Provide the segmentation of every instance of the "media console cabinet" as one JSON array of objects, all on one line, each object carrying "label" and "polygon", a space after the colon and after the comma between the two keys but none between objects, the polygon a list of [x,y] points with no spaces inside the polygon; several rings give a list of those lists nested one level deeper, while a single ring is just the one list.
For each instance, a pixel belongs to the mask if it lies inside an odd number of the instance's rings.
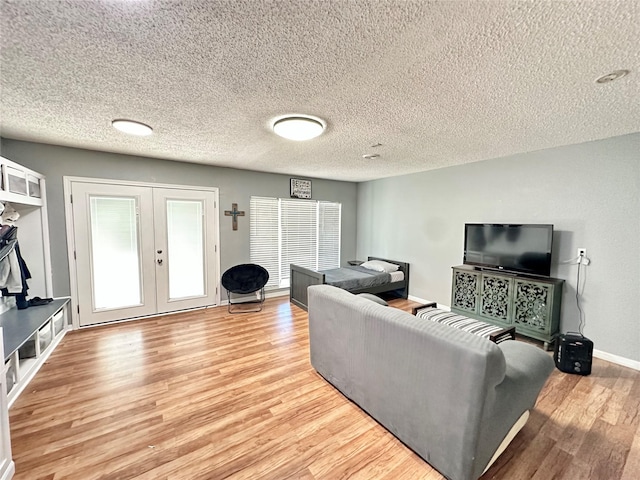
[{"label": "media console cabinet", "polygon": [[504,327],[516,326],[516,333],[544,342],[544,348],[549,350],[559,334],[561,301],[564,281],[560,279],[531,277],[521,275],[476,269],[467,265],[452,267],[452,280],[451,311]]}]

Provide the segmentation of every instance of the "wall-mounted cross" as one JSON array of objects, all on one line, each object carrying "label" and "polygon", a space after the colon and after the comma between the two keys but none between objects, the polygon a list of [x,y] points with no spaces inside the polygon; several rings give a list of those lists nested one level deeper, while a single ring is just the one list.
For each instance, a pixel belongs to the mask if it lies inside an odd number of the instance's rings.
[{"label": "wall-mounted cross", "polygon": [[228,210],[224,212],[225,216],[232,216],[232,227],[233,231],[238,229],[237,216],[245,216],[245,211],[238,211],[237,208],[237,203],[232,203],[232,210]]}]

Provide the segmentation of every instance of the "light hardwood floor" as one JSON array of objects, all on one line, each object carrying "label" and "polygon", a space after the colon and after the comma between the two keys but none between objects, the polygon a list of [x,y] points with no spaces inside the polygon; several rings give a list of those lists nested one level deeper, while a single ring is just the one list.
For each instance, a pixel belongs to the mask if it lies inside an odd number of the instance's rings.
[{"label": "light hardwood floor", "polygon": [[[268,299],[262,313],[228,315],[225,306],[69,333],[10,411],[13,453],[17,468],[15,480],[58,479],[301,479],[440,479],[444,478],[315,373],[308,361],[307,314],[284,298]],[[591,376],[583,377],[553,372],[528,423],[482,479],[640,479],[640,373],[595,359]],[[392,305],[409,311],[413,302],[398,299]]]}]

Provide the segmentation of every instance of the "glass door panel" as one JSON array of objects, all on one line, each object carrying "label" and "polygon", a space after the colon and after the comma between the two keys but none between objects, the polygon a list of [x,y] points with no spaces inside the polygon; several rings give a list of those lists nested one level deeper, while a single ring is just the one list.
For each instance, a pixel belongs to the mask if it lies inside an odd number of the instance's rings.
[{"label": "glass door panel", "polygon": [[76,276],[80,325],[85,326],[116,320],[154,314],[156,310],[155,270],[153,250],[154,246],[153,199],[151,188],[113,185],[98,183],[73,182],[71,188],[72,196]]},{"label": "glass door panel", "polygon": [[216,288],[218,281],[215,247],[217,236],[216,228],[215,195],[210,191],[163,188],[153,188],[154,201],[156,272],[156,293],[158,313],[214,305],[217,301]]},{"label": "glass door panel", "polygon": [[166,203],[167,229],[167,252],[169,276],[169,299],[172,300],[205,295],[205,263],[203,219],[204,207],[202,201],[180,200],[174,200],[168,199]]},{"label": "glass door panel", "polygon": [[116,197],[90,196],[91,242],[93,297],[94,310],[118,308],[140,305],[142,301],[140,270],[141,270],[141,260],[138,231],[137,202],[135,197]]}]

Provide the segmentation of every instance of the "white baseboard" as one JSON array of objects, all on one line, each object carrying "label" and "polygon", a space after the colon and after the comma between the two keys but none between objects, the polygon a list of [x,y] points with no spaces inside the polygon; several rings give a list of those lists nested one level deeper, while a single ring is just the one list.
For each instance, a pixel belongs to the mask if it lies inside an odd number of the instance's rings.
[{"label": "white baseboard", "polygon": [[[623,357],[598,350],[594,349],[593,354],[594,357],[622,366],[630,368],[636,370],[640,371],[640,361],[633,360]],[[408,299],[420,303],[429,303],[432,301],[409,295]],[[438,304],[438,308],[450,311],[450,307],[445,305]]]},{"label": "white baseboard", "polygon": [[[11,479],[15,473],[15,464],[11,459],[7,465],[3,465],[5,469],[4,472],[0,472],[1,476],[0,475],[0,480],[11,480]],[[7,461],[9,460],[4,460]]]},{"label": "white baseboard", "polygon": [[289,296],[290,292],[291,291],[287,288],[288,289],[268,292],[266,292],[265,297],[266,298],[271,298],[285,296]]},{"label": "white baseboard", "polygon": [[640,361],[636,361],[630,359],[598,350],[594,349],[593,352],[593,356],[600,359],[626,367],[636,370],[640,371]]}]

